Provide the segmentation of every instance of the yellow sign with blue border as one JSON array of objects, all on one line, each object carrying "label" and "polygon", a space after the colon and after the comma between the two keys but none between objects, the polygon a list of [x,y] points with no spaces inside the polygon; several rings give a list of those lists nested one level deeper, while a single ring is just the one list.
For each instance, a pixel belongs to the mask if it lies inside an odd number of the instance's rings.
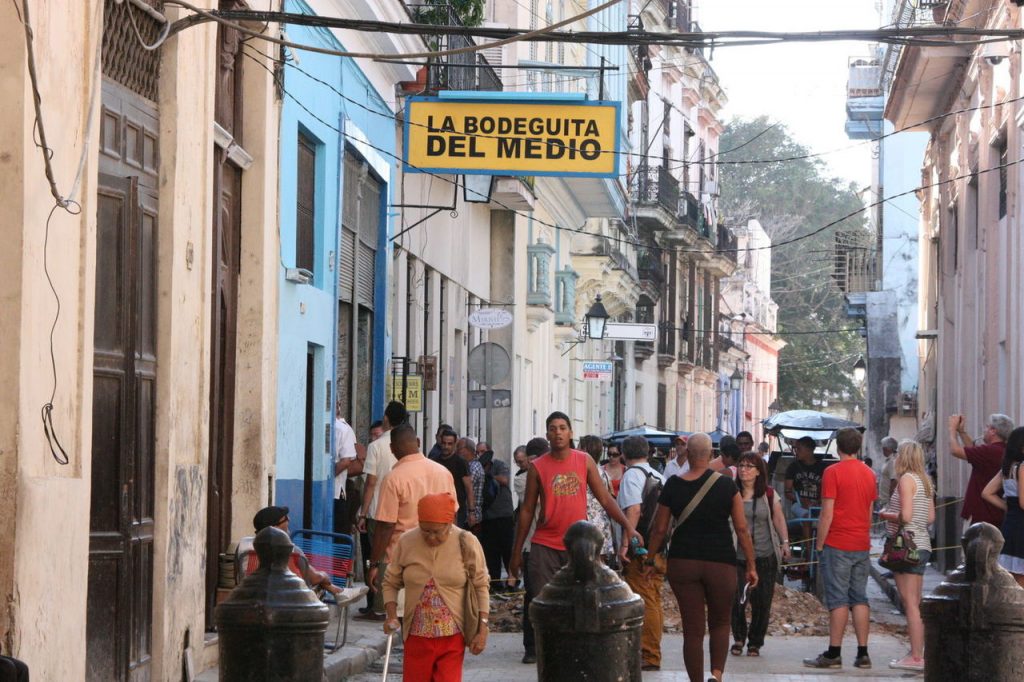
[{"label": "yellow sign with blue border", "polygon": [[404,125],[404,160],[406,172],[542,176],[617,177],[619,154],[619,103],[596,101],[559,101],[517,98],[508,100],[458,100],[428,97],[413,97],[408,100]]}]

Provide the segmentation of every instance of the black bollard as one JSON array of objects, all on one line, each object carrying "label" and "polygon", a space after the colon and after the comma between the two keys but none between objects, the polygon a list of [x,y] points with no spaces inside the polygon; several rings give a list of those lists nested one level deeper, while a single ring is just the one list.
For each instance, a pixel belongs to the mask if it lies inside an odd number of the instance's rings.
[{"label": "black bollard", "polygon": [[246,578],[214,612],[219,632],[219,681],[224,682],[270,682],[299,681],[321,682],[323,674],[324,637],[329,617],[328,609],[306,585],[304,581],[289,570],[288,565],[293,545],[286,532],[270,526],[256,534],[254,545],[261,567]]},{"label": "black bollard", "polygon": [[604,537],[593,524],[582,521],[573,524],[566,533],[564,541],[569,553],[569,561],[531,602],[529,615],[536,633],[538,676],[540,682],[590,681],[595,682],[641,682],[641,634],[644,612],[643,600],[599,560]]},{"label": "black bollard", "polygon": [[1024,591],[1009,573],[996,563],[1005,540],[996,526],[986,523],[976,523],[967,530],[962,540],[966,561],[949,575],[943,583],[922,600],[922,615],[925,625],[925,682],[953,680],[960,682],[1024,679]]}]

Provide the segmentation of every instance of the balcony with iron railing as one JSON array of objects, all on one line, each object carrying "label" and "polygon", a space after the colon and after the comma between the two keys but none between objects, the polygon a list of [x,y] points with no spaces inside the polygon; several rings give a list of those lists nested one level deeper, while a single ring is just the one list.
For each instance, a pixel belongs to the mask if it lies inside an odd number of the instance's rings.
[{"label": "balcony with iron railing", "polygon": [[676,361],[676,336],[671,322],[666,320],[659,323],[658,338],[657,344],[658,360],[659,369],[665,369]]},{"label": "balcony with iron railing", "polygon": [[639,251],[637,257],[637,272],[641,283],[647,282],[655,293],[660,291],[664,283],[663,267],[662,263],[657,254],[649,250],[644,249]]},{"label": "balcony with iron railing", "polygon": [[[502,79],[481,51],[448,55],[428,62],[426,91],[431,93],[443,90],[470,91],[499,91],[503,89]],[[455,5],[445,3],[431,4],[404,4],[412,22],[437,26],[461,27],[465,25]],[[469,47],[477,44],[470,36],[449,34],[423,36],[431,50],[443,51]]]},{"label": "balcony with iron railing", "polygon": [[684,189],[680,194],[678,205],[677,214],[678,222],[682,225],[696,232],[698,229],[701,218],[701,209],[699,200],[694,195]]},{"label": "balcony with iron railing", "polygon": [[847,117],[845,128],[848,137],[852,139],[870,139],[881,134],[882,120],[884,108],[883,77],[883,64],[877,57],[854,57],[849,59],[846,107]]},{"label": "balcony with iron railing", "polygon": [[631,182],[630,197],[635,207],[638,221],[651,229],[658,230],[672,229],[675,225],[679,202],[680,183],[666,167],[641,165],[637,170]]},{"label": "balcony with iron railing", "polygon": [[737,262],[737,250],[738,242],[737,238],[729,228],[723,223],[717,224],[717,249],[720,255],[734,264]]}]

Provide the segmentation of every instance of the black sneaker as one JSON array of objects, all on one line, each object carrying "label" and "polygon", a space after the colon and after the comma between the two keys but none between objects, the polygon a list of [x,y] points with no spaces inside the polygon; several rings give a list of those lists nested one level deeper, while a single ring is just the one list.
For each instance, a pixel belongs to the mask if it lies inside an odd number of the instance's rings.
[{"label": "black sneaker", "polygon": [[535,654],[531,652],[526,652],[523,656],[521,662],[524,664],[535,664],[537,659]]},{"label": "black sneaker", "polygon": [[856,657],[854,662],[854,666],[858,668],[867,669],[872,669],[872,663],[869,655],[865,653]]},{"label": "black sneaker", "polygon": [[803,665],[806,667],[822,669],[835,668],[842,668],[842,661],[841,657],[829,657],[825,651],[816,657],[803,659]]}]

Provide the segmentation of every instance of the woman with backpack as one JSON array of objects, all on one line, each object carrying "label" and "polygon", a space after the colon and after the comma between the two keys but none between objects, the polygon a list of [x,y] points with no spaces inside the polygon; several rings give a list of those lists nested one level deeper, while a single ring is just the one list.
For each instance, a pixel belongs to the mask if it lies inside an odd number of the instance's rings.
[{"label": "woman with backpack", "polygon": [[[738,459],[736,483],[742,498],[747,524],[753,543],[758,581],[756,588],[746,589],[738,588],[732,614],[732,630],[734,642],[730,650],[732,655],[741,656],[745,642],[748,656],[759,656],[767,631],[776,580],[781,562],[790,558],[787,523],[778,497],[767,481],[767,468],[762,457],[755,453],[746,453]],[[738,585],[743,585],[747,566],[743,548],[737,542],[737,565]],[[748,601],[751,609],[751,616],[748,624],[746,613]]]}]

